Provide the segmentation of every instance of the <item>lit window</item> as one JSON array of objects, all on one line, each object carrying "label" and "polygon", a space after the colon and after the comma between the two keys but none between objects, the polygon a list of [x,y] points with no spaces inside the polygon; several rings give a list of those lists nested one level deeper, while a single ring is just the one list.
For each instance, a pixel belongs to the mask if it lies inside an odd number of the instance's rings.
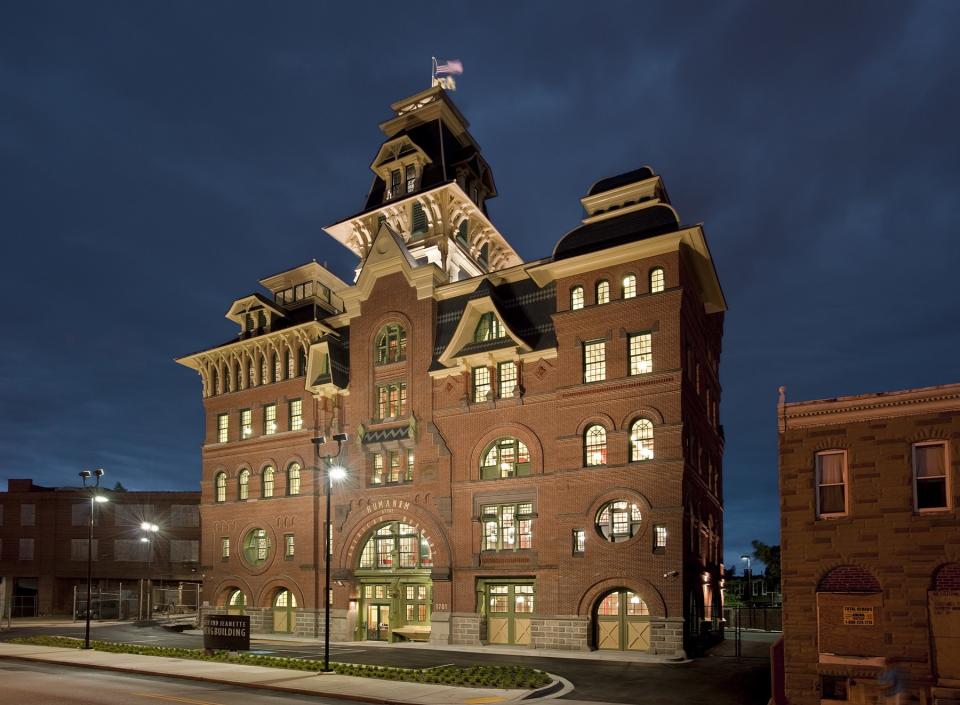
[{"label": "lit window", "polygon": [[604,427],[600,425],[592,425],[586,429],[585,436],[585,465],[590,466],[605,465],[607,460],[606,435],[606,431]]},{"label": "lit window", "polygon": [[277,429],[276,414],[276,404],[269,404],[264,407],[264,435],[271,435],[275,434]]},{"label": "lit window", "polygon": [[386,385],[379,386],[377,389],[377,411],[379,419],[394,418],[404,416],[407,412],[407,393],[405,381]]},{"label": "lit window", "polygon": [[284,534],[284,559],[292,559],[295,554],[295,549],[294,534]]},{"label": "lit window", "polygon": [[577,285],[570,289],[570,310],[578,310],[584,308],[584,291],[582,286]]},{"label": "lit window", "polygon": [[648,460],[654,458],[653,423],[646,419],[637,419],[631,427],[630,438],[631,443],[630,450],[630,461]]},{"label": "lit window", "polygon": [[218,443],[226,443],[229,439],[229,414],[219,414],[217,417],[217,421]]},{"label": "lit window", "polygon": [[630,334],[628,339],[630,370],[630,375],[635,375],[648,373],[652,371],[652,335],[649,333]]},{"label": "lit window", "polygon": [[600,340],[596,341],[591,341],[583,344],[584,383],[589,383],[605,380],[605,341]]},{"label": "lit window", "polygon": [[270,498],[274,496],[275,471],[273,467],[268,465],[263,469],[262,478],[262,498]]},{"label": "lit window", "polygon": [[476,403],[487,401],[491,387],[489,367],[476,367],[472,369],[473,393],[473,401]]},{"label": "lit window", "polygon": [[303,426],[302,405],[302,399],[294,399],[289,401],[289,425],[291,431],[295,431],[302,430]]},{"label": "lit window", "polygon": [[249,499],[249,483],[250,473],[248,469],[243,469],[239,475],[238,487],[239,491],[239,499],[242,501]]},{"label": "lit window", "polygon": [[509,398],[513,397],[517,386],[517,367],[516,362],[512,361],[498,363],[497,373],[500,398]]},{"label": "lit window", "polygon": [[654,542],[653,547],[655,552],[661,552],[665,550],[667,543],[667,529],[665,525],[661,524],[656,524],[654,527]]},{"label": "lit window", "polygon": [[255,566],[260,565],[266,562],[269,555],[270,545],[270,540],[265,530],[257,528],[249,530],[246,535],[244,540],[243,551],[244,557],[248,563]]},{"label": "lit window", "polygon": [[948,476],[947,471],[947,450],[945,441],[932,443],[921,443],[913,445],[913,460],[916,509],[920,511],[944,509],[949,508]]},{"label": "lit window", "polygon": [[386,364],[401,361],[405,359],[406,344],[406,336],[405,329],[401,326],[397,324],[389,324],[381,329],[377,337],[376,349],[377,351],[377,364]]},{"label": "lit window", "polygon": [[532,548],[532,503],[483,506],[481,513],[481,518],[483,525],[483,550],[488,551],[525,549]]},{"label": "lit window", "polygon": [[655,293],[662,292],[665,287],[665,277],[663,268],[657,267],[650,270],[649,279],[651,293]]},{"label": "lit window", "polygon": [[596,304],[607,304],[610,300],[610,286],[609,282],[605,280],[602,280],[596,284]]},{"label": "lit window", "polygon": [[287,476],[287,495],[299,495],[301,488],[301,466],[295,462],[288,467]]},{"label": "lit window", "polygon": [[215,482],[215,502],[221,503],[226,501],[226,493],[227,479],[225,473],[221,472],[216,475]]},{"label": "lit window", "polygon": [[425,534],[417,527],[400,522],[390,522],[379,527],[369,536],[360,554],[359,568],[374,570],[416,569],[432,567],[432,553],[429,541]]},{"label": "lit window", "polygon": [[817,512],[819,517],[841,516],[847,514],[847,493],[846,488],[847,478],[846,451],[825,451],[816,454]]},{"label": "lit window", "polygon": [[573,529],[573,553],[578,554],[585,553],[585,548],[586,532],[582,529]]},{"label": "lit window", "polygon": [[241,425],[241,438],[246,439],[251,437],[253,433],[252,428],[252,410],[248,409],[244,409],[240,411]]},{"label": "lit window", "polygon": [[623,299],[635,298],[637,294],[636,281],[636,276],[633,274],[628,274],[624,276],[622,283],[623,287]]},{"label": "lit window", "polygon": [[596,520],[596,526],[601,536],[611,542],[619,542],[627,540],[638,533],[641,523],[642,515],[637,505],[626,500],[617,500],[606,504],[599,510]]},{"label": "lit window", "polygon": [[482,342],[500,339],[506,337],[504,326],[494,313],[488,312],[481,316],[475,329],[474,342]]},{"label": "lit window", "polygon": [[373,470],[372,479],[372,484],[382,484],[384,480],[384,458],[382,453],[375,453],[372,457]]},{"label": "lit window", "polygon": [[529,475],[531,471],[530,455],[527,446],[520,440],[508,437],[499,439],[488,447],[482,457],[481,464],[481,479],[495,479]]},{"label": "lit window", "polygon": [[221,560],[227,560],[230,556],[230,539],[227,537],[221,537]]}]

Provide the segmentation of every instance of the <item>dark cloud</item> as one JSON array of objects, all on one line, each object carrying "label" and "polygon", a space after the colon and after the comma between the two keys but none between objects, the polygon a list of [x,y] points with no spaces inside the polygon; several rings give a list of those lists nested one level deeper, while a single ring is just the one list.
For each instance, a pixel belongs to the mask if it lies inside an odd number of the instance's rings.
[{"label": "dark cloud", "polygon": [[467,70],[456,98],[493,167],[501,195],[491,206],[493,218],[526,259],[541,257],[580,219],[579,199],[595,179],[649,163],[661,173],[685,222],[704,222],[730,305],[723,357],[727,561],[734,562],[754,538],[777,542],[775,401],[780,383],[794,400],[957,381],[956,279],[960,116],[960,52],[952,35],[960,16],[957,3],[823,3],[536,3],[451,7],[415,2],[377,18],[377,7],[236,3],[30,3],[7,9],[0,31],[0,202],[3,250],[0,271],[8,304],[0,353],[0,476],[30,476],[46,484],[71,484],[79,468],[100,465],[129,488],[197,487],[202,409],[195,375],[171,363],[174,357],[231,337],[223,313],[233,297],[252,291],[261,276],[316,257],[346,275],[353,263],[345,249],[323,236],[321,227],[359,209],[370,182],[369,165],[389,103],[426,86],[430,54],[461,58]]}]

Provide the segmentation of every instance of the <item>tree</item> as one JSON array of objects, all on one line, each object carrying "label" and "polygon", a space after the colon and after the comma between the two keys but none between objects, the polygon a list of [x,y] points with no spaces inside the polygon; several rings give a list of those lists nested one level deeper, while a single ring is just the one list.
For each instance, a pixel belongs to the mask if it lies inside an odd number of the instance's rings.
[{"label": "tree", "polygon": [[764,575],[772,580],[779,582],[781,577],[780,560],[781,562],[781,550],[780,545],[768,545],[758,540],[753,540],[751,544],[754,550],[752,555],[754,559],[762,562],[765,566]]}]

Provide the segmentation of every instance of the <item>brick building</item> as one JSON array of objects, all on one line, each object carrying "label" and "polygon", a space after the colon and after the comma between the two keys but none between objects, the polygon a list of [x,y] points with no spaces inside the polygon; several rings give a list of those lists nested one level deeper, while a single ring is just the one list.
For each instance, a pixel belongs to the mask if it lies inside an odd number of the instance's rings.
[{"label": "brick building", "polygon": [[[211,608],[249,613],[254,629],[317,634],[324,624],[315,607],[322,588],[324,488],[310,438],[349,434],[339,459],[349,478],[334,488],[332,522],[332,635],[336,640],[422,638],[444,643],[514,643],[536,647],[632,649],[671,654],[682,651],[684,638],[717,626],[711,607],[719,602],[722,544],[720,388],[718,370],[725,304],[701,226],[682,226],[659,176],[647,167],[596,182],[582,200],[587,216],[543,259],[524,263],[490,220],[486,203],[497,194],[492,174],[462,116],[444,90],[433,88],[392,105],[393,116],[380,126],[386,137],[372,164],[373,183],[362,210],[326,228],[327,233],[359,257],[352,284],[312,262],[261,280],[268,294],[254,293],[234,301],[226,316],[239,326],[237,338],[178,360],[200,373],[206,414],[202,493],[204,590]],[[338,451],[330,441],[320,452]]]},{"label": "brick building", "polygon": [[[199,583],[199,493],[113,491],[103,488],[99,490],[109,501],[96,504],[93,537],[93,593],[102,598],[101,616],[138,617],[138,599],[145,594],[148,579],[156,586]],[[0,578],[3,582],[3,606],[10,606],[13,617],[73,613],[75,587],[79,586],[81,596],[86,596],[90,491],[73,487],[40,487],[28,479],[10,479],[6,493],[0,493]],[[142,542],[141,522],[151,522],[159,527],[150,544]],[[124,606],[119,606],[121,589]]]},{"label": "brick building", "polygon": [[784,671],[787,701],[793,705],[832,702],[876,702],[892,679],[904,685],[899,702],[957,702],[960,698],[960,529],[957,492],[958,440],[960,436],[960,386],[956,385],[792,403],[779,404],[782,569],[784,626]]}]

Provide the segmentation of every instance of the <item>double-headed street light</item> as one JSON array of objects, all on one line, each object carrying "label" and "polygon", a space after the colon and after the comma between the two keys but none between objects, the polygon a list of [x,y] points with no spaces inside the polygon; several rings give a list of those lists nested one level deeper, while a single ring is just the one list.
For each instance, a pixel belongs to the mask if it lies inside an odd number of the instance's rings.
[{"label": "double-headed street light", "polygon": [[140,541],[148,544],[147,581],[146,612],[145,620],[152,619],[152,583],[151,574],[153,551],[154,540],[159,529],[159,525],[145,521],[141,523],[140,528],[145,532]]},{"label": "double-headed street light", "polygon": [[105,471],[101,468],[92,471],[84,470],[79,473],[82,479],[84,489],[88,488],[87,481],[91,478],[95,478],[95,484],[90,487],[90,511],[88,525],[87,582],[86,616],[84,649],[90,649],[90,629],[92,606],[91,602],[92,584],[92,548],[95,507],[97,503],[103,503],[109,500],[99,492],[100,480]]},{"label": "double-headed street light", "polygon": [[326,527],[324,544],[325,548],[325,589],[323,594],[325,619],[324,648],[324,672],[329,672],[330,615],[331,543],[332,524],[331,513],[331,498],[334,479],[339,482],[346,478],[347,474],[346,469],[340,465],[333,465],[332,461],[340,456],[343,445],[348,439],[347,434],[343,433],[333,434],[332,440],[337,442],[337,454],[321,456],[320,447],[327,442],[325,436],[319,436],[312,439],[315,449],[315,456],[317,463],[313,469],[318,470],[319,461],[322,457],[324,461],[326,484]]}]

